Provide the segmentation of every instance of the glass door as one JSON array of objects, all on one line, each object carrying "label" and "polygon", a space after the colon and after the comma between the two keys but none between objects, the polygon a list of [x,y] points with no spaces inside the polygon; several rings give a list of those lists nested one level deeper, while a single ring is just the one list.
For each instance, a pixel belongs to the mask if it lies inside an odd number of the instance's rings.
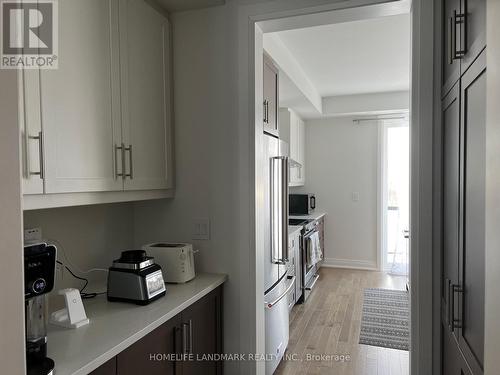
[{"label": "glass door", "polygon": [[392,274],[408,275],[409,271],[409,177],[409,128],[407,119],[399,120],[384,120],[382,126],[383,137],[382,142],[382,213],[383,217],[382,234],[382,248],[383,270]]}]

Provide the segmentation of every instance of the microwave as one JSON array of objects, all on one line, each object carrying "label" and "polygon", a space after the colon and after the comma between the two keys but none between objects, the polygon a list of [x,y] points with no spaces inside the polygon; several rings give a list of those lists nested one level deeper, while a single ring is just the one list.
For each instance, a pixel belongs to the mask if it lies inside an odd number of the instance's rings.
[{"label": "microwave", "polygon": [[289,194],[289,215],[307,215],[311,214],[314,210],[316,206],[316,199],[314,194]]}]

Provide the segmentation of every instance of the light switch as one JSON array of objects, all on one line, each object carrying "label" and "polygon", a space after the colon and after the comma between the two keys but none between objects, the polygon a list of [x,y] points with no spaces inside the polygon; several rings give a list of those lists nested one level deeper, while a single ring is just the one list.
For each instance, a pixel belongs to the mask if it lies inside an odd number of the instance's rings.
[{"label": "light switch", "polygon": [[199,218],[194,220],[193,225],[193,234],[192,239],[197,240],[209,240],[210,238],[210,222],[209,218]]},{"label": "light switch", "polygon": [[360,196],[359,192],[355,191],[353,192],[352,193],[352,201],[354,202],[358,202],[360,200]]}]

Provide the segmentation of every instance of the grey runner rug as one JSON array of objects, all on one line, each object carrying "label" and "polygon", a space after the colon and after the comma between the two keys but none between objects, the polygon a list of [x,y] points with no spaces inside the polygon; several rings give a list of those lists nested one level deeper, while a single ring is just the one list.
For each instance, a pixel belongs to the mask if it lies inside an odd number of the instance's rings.
[{"label": "grey runner rug", "polygon": [[403,350],[409,350],[409,297],[408,292],[404,291],[373,288],[364,289],[364,297],[360,336],[359,343],[368,345],[384,347]]}]

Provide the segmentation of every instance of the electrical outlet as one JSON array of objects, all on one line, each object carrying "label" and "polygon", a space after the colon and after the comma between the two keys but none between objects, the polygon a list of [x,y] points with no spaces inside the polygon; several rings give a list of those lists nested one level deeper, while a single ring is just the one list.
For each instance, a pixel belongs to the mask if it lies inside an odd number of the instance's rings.
[{"label": "electrical outlet", "polygon": [[210,238],[210,220],[207,218],[199,218],[194,220],[193,225],[193,232],[192,239],[197,240],[209,240]]},{"label": "electrical outlet", "polygon": [[42,229],[39,227],[35,227],[37,228],[32,228],[24,230],[24,242],[26,243],[40,241],[42,240]]},{"label": "electrical outlet", "polygon": [[354,202],[358,202],[360,199],[360,193],[356,191],[352,192],[352,201]]}]

